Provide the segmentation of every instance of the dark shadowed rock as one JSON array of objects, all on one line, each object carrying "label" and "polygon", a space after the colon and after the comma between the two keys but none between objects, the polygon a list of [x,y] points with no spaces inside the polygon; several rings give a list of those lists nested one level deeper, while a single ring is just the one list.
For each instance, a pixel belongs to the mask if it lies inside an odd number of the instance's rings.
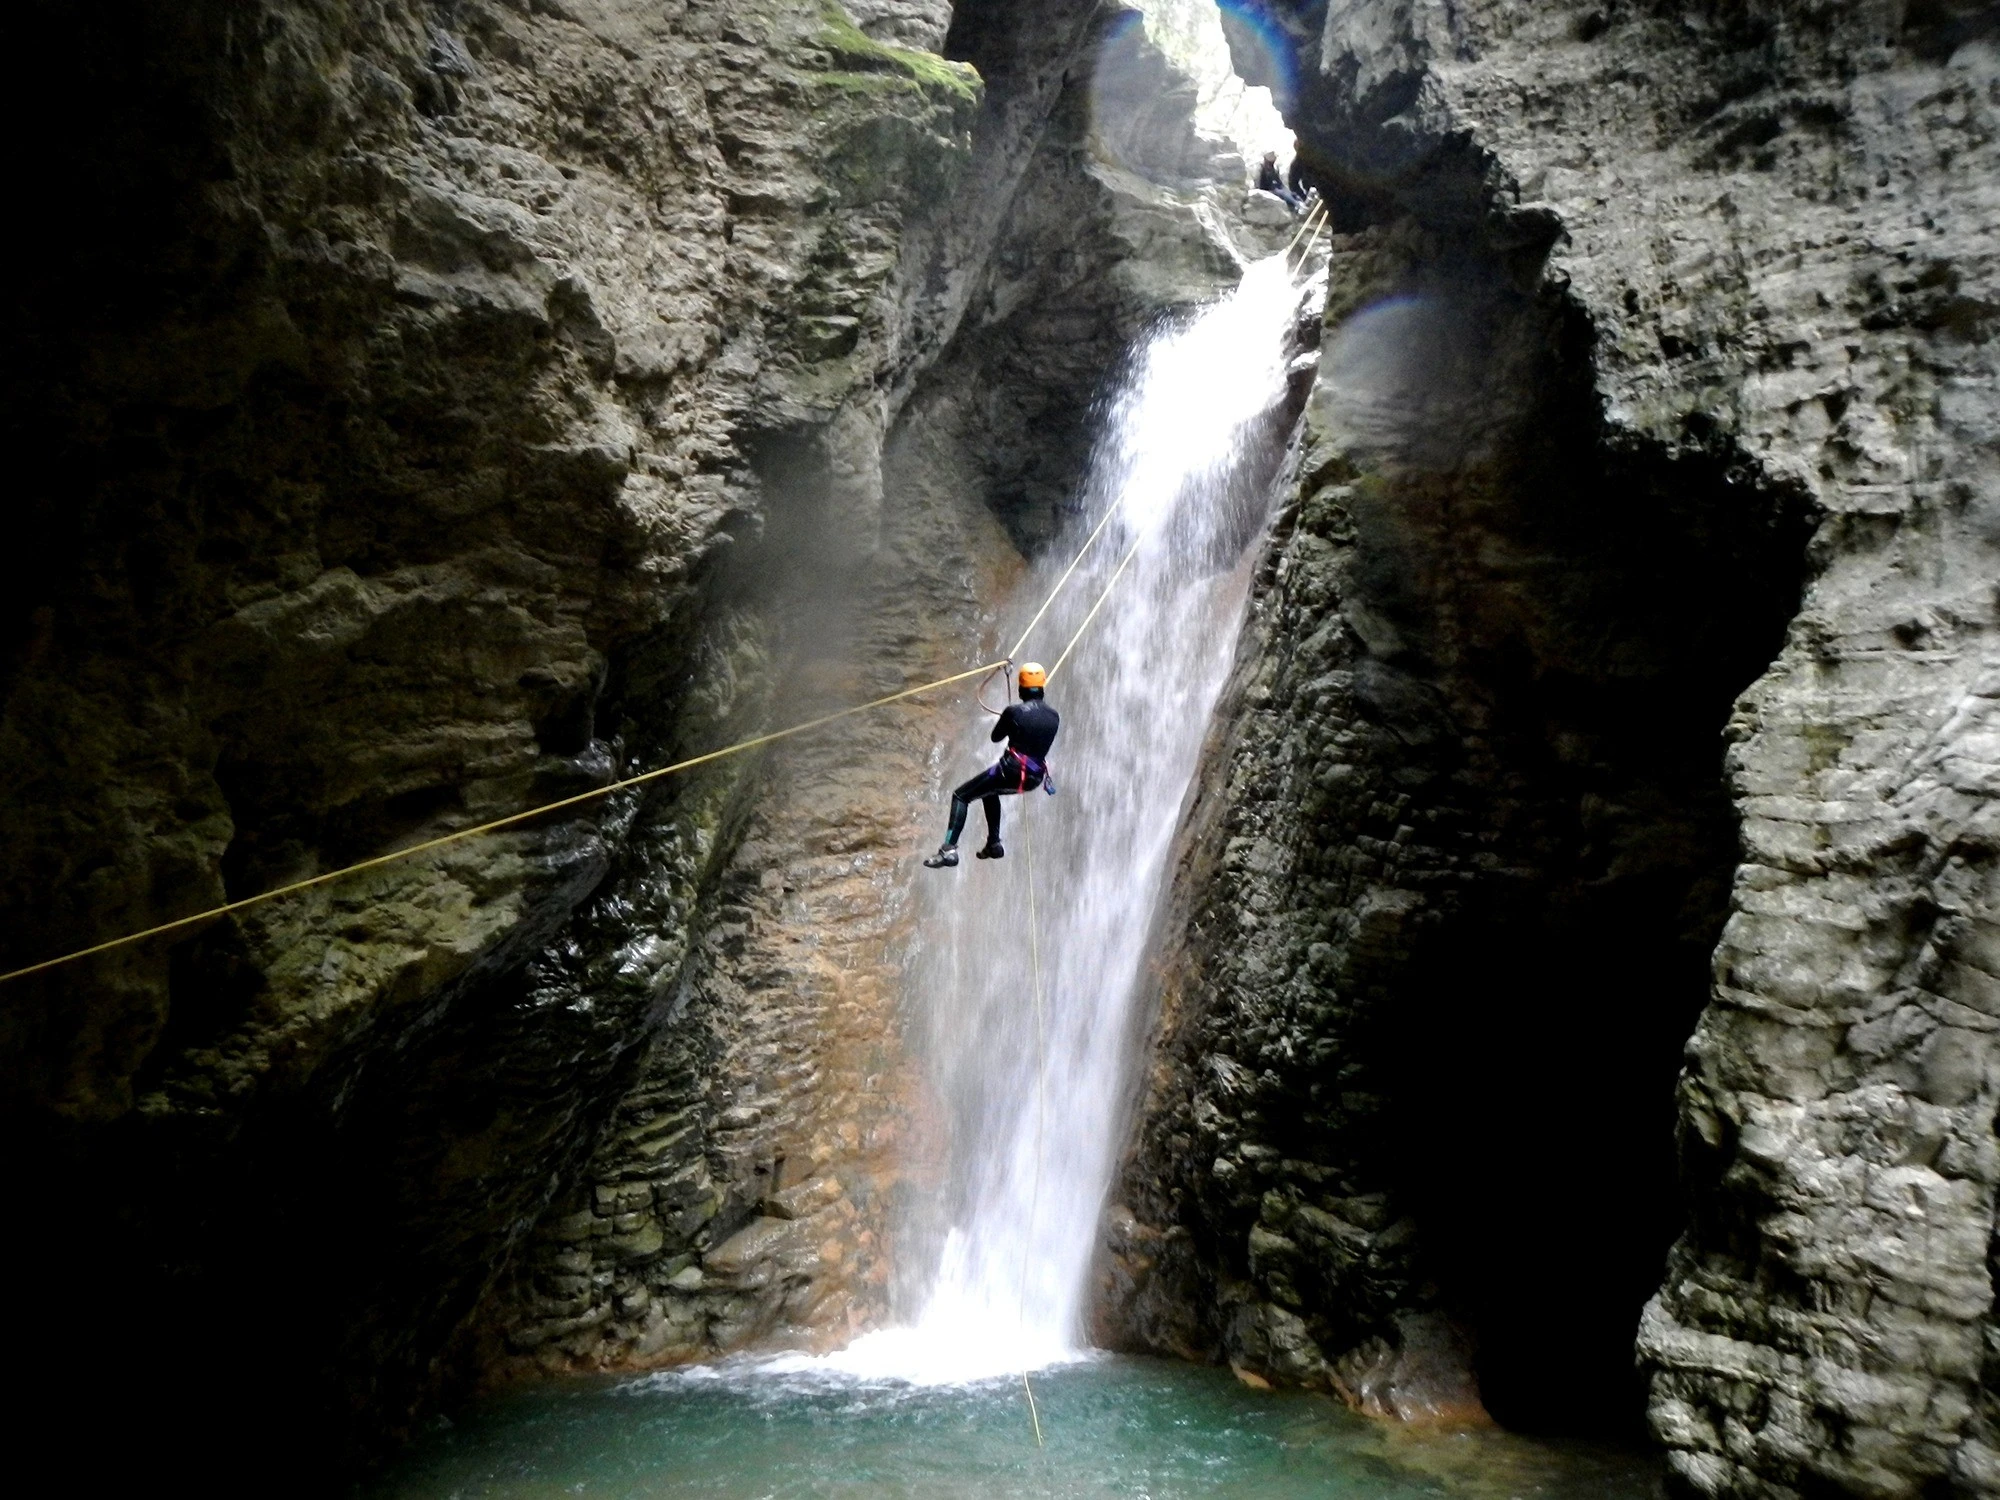
[{"label": "dark shadowed rock", "polygon": [[1273,548],[1254,633],[1194,817],[1162,979],[1162,1046],[1110,1240],[1107,1327],[1136,1343],[1248,1354],[1254,1331],[1299,1326],[1270,1353],[1310,1382],[1352,1356],[1386,1369],[1413,1313],[1446,1312],[1474,1331],[1483,1396],[1501,1420],[1537,1425],[1617,1422],[1643,1404],[1625,1377],[1636,1339],[1648,1419],[1682,1489],[1711,1496],[1994,1494],[1991,1361],[1996,1079],[1984,958],[1995,924],[1991,715],[2000,569],[1994,346],[1995,33],[1989,6],[1332,5],[1270,0],[1231,17],[1246,69],[1282,40],[1273,84],[1335,206],[1334,299],[1291,512]]},{"label": "dark shadowed rock", "polygon": [[[68,245],[17,280],[7,388],[27,543],[7,551],[1,966],[24,962],[560,797],[976,660],[984,611],[1076,477],[1090,395],[1135,328],[1234,279],[1237,255],[1194,182],[1154,183],[1093,156],[1081,103],[1115,9],[1090,0],[663,3],[164,6],[138,1],[88,11],[32,4],[15,23],[23,53],[77,60],[80,118],[32,169]],[[306,1444],[328,1484],[447,1392],[498,1372],[654,1362],[761,1341],[826,1342],[878,1314],[900,1117],[890,901],[940,702],[533,823],[12,987],[0,1037],[16,1202],[53,1203],[88,1179],[110,1203],[71,1276],[147,1309],[149,1346],[186,1375],[138,1412],[129,1451],[172,1471],[192,1452],[233,1472]],[[24,1342],[90,1364],[123,1345],[123,1314],[49,1304]],[[1066,317],[1059,372],[1035,353]],[[243,1379],[284,1351],[290,1380]]]}]

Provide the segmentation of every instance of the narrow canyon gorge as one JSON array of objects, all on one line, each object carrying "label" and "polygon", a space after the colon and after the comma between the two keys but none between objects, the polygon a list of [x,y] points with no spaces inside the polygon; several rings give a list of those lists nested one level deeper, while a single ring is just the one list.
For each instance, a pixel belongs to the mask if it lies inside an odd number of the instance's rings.
[{"label": "narrow canyon gorge", "polygon": [[[380,1475],[485,1429],[493,1402],[639,1390],[687,1423],[622,1494],[1041,1494],[974,1463],[892,1481],[826,1436],[814,1480],[677,1490],[678,1468],[739,1441],[717,1391],[882,1378],[1033,1403],[1029,1455],[1119,1403],[1201,1376],[1216,1453],[1280,1411],[1366,1454],[1349,1489],[1130,1469],[1065,1495],[1527,1494],[1513,1447],[1431,1472],[1383,1433],[1544,1445],[1556,1496],[1803,1500],[2000,1496],[2000,1140],[2000,5],[1966,0],[606,0],[27,0],[11,22],[18,65],[65,69],[66,110],[25,78],[10,93],[42,236],[12,278],[5,407],[17,472],[0,669],[0,1091],[30,1452],[96,1488],[177,1479],[223,1493],[544,1494]],[[1005,863],[920,869],[1011,677],[971,678],[766,744],[758,737],[1012,656],[1017,635],[1056,670],[1055,796],[1009,797]],[[358,864],[354,873],[136,942],[125,936]],[[1308,205],[1250,187],[1273,149]],[[749,740],[751,748],[601,796],[615,782]],[[372,861],[559,801],[498,830]]]}]

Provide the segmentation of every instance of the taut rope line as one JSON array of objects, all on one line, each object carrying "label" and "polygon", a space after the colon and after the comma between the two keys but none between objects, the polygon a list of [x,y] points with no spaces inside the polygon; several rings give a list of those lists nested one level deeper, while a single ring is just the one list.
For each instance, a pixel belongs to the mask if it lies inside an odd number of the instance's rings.
[{"label": "taut rope line", "polygon": [[1053,589],[1024,629],[1007,657],[1010,662],[1018,658],[1027,640],[1117,512],[1121,507],[1123,499],[1122,494],[1112,503],[1056,583]]},{"label": "taut rope line", "polygon": [[73,961],[175,931],[472,838],[514,826],[544,815],[583,804],[721,759],[813,730],[828,724],[990,672],[1007,665],[1002,659],[840,710],[546,804],[440,836],[378,856],[1,974],[0,984],[68,964]]},{"label": "taut rope line", "polygon": [[[1039,953],[1039,925],[1032,840],[1025,799],[1020,814],[1029,903],[1029,924],[1033,1005],[1036,1031],[1036,1108],[1034,1161],[1027,1229],[1030,1242],[1037,1213],[1045,1133],[1046,1081],[1044,988]],[[1048,673],[1051,682],[1102,608],[1144,541],[1143,535],[1135,539]],[[1031,631],[1097,539],[1117,507],[1114,502],[1063,575],[1028,627]],[[1020,1375],[1038,1448],[1045,1446],[1029,1374],[1024,1365]],[[1028,1263],[1024,1257],[1020,1280],[1018,1319],[1024,1324]],[[1014,649],[1018,653],[1028,636],[1026,631]]]},{"label": "taut rope line", "polygon": [[[1120,506],[1114,502],[1051,590],[1008,657],[903,690],[574,795],[409,846],[0,974],[0,985],[288,896],[592,801],[743,752],[802,734],[831,723],[1010,666],[1031,632],[1048,611]],[[1104,601],[1102,594],[1083,624],[1086,628]],[[1058,661],[1058,668],[1077,642],[1074,636]]]},{"label": "taut rope line", "polygon": [[1309,244],[1308,229],[1316,236],[1317,230],[1315,221],[1321,218],[1326,212],[1326,201],[1323,196],[1307,214],[1284,251],[1289,268],[1289,257],[1303,239]]},{"label": "taut rope line", "polygon": [[[837,711],[599,787],[361,861],[0,974],[0,985],[311,889],[608,796],[727,757],[811,731],[816,728],[1012,665],[1025,643],[1121,507],[1122,496],[1109,507],[1035,613],[1007,657]],[[1102,607],[1144,539],[1136,539],[1048,674],[1052,680]],[[1323,199],[1286,247],[1287,265],[1291,251],[1325,205]]]},{"label": "taut rope line", "polygon": [[1048,678],[1051,682],[1107,600],[1112,590],[1135,556],[1145,537],[1141,536],[1133,542],[1095,602],[1048,673]]}]

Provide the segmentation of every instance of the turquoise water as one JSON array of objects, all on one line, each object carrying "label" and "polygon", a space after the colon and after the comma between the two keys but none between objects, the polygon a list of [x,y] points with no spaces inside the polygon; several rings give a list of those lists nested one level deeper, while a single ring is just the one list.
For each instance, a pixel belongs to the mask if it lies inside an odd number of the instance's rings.
[{"label": "turquoise water", "polygon": [[748,1365],[547,1388],[494,1401],[427,1435],[394,1471],[366,1492],[374,1500],[694,1497],[709,1500],[821,1497],[842,1500],[1276,1500],[1657,1500],[1657,1464],[1639,1454],[1535,1442],[1496,1432],[1418,1435],[1389,1430],[1312,1393],[1250,1391],[1225,1372],[1154,1360],[1101,1357],[1033,1377],[1047,1447],[1037,1450],[1019,1380],[923,1387]]}]

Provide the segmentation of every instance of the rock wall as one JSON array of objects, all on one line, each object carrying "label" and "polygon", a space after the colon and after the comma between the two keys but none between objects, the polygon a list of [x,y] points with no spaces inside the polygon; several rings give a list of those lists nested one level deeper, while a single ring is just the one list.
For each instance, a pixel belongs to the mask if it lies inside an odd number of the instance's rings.
[{"label": "rock wall", "polygon": [[[90,107],[30,170],[66,244],[16,281],[7,402],[28,544],[7,550],[0,965],[7,968],[475,823],[966,664],[992,598],[1078,461],[1087,392],[1135,326],[1235,273],[1200,181],[1111,180],[1084,106],[1115,9],[1090,0],[1016,2],[468,0],[166,5],[131,0],[86,11],[35,3],[17,23],[20,55],[74,57]],[[88,1192],[91,1226],[62,1235],[65,1291],[32,1308],[22,1343],[56,1365],[55,1403],[138,1345],[180,1377],[110,1409],[135,1464],[232,1476],[304,1446],[329,1484],[457,1381],[512,1369],[682,1357],[759,1338],[823,1342],[879,1307],[881,1210],[902,1110],[894,1020],[895,879],[934,789],[927,715],[962,710],[957,699],[735,761],[10,986],[0,1024],[11,1202],[50,1214]],[[1067,438],[1053,461],[1026,441],[1043,318],[1069,309]],[[16,1284],[48,1284],[45,1239],[9,1238]],[[1174,259],[1148,279],[1108,268],[1133,251]],[[975,390],[992,410],[962,422],[937,413]]]},{"label": "rock wall", "polygon": [[[1228,8],[1245,77],[1272,85],[1335,209],[1327,353],[1308,418],[1297,496],[1274,543],[1232,709],[1218,729],[1168,928],[1160,1048],[1109,1236],[1104,1326],[1126,1343],[1228,1357],[1410,1416],[1488,1406],[1523,1425],[1606,1425],[1641,1406],[1681,1490],[1722,1496],[1993,1494],[1994,931],[1992,726],[2000,548],[1994,369],[1996,13],[1983,5],[1265,3]],[[1645,1392],[1623,1387],[1635,1339]]]},{"label": "rock wall", "polygon": [[[873,39],[825,4],[774,4],[35,7],[46,53],[84,58],[103,101],[56,150],[48,182],[82,248],[38,264],[20,297],[9,397],[38,546],[14,553],[5,713],[6,961],[22,962],[590,786],[761,724],[784,634],[757,560],[773,520],[808,508],[841,515],[849,556],[866,556],[879,522],[879,448],[897,383],[937,354],[980,229],[935,217],[972,170],[981,85],[974,69]],[[22,1136],[20,1202],[52,1204],[96,1182],[105,1223],[80,1256],[78,1284],[125,1288],[99,1305],[50,1310],[46,1344],[102,1356],[140,1305],[156,1345],[191,1371],[192,1413],[167,1392],[146,1428],[242,1461],[302,1428],[358,1453],[426,1397],[439,1349],[558,1186],[573,1177],[646,1041],[685,984],[693,917],[741,825],[747,762],[261,908],[181,942],[136,947],[12,987],[6,1001],[5,1094]],[[295,1368],[284,1394],[210,1405],[245,1356]],[[638,867],[652,875],[643,934],[588,897]]]},{"label": "rock wall", "polygon": [[[896,1199],[927,1182],[921,1127],[931,1110],[902,1052],[899,966],[917,857],[936,841],[944,776],[933,749],[972,702],[966,692],[862,721],[774,754],[721,880],[721,900],[681,1017],[661,1033],[582,1180],[562,1195],[481,1316],[482,1364],[494,1374],[647,1366],[745,1345],[838,1345],[888,1311]],[[1236,215],[1238,162],[1190,134],[1193,92],[1142,39],[1130,12],[1109,10],[1055,48],[1049,30],[1015,13],[1003,27],[961,24],[948,48],[976,64],[993,89],[981,141],[1006,140],[991,117],[1018,96],[1002,82],[1026,73],[1047,83],[1051,102],[950,346],[917,382],[883,450],[883,541],[863,589],[814,587],[815,565],[788,575],[784,592],[796,620],[786,716],[820,713],[1004,650],[991,620],[1031,550],[1059,525],[1088,457],[1093,403],[1107,372],[1147,322],[1234,283],[1240,249],[1269,249]],[[1158,123],[1149,158],[1136,163],[1105,138],[1132,135],[1130,101]],[[816,560],[827,541],[811,534],[782,548]]]}]

